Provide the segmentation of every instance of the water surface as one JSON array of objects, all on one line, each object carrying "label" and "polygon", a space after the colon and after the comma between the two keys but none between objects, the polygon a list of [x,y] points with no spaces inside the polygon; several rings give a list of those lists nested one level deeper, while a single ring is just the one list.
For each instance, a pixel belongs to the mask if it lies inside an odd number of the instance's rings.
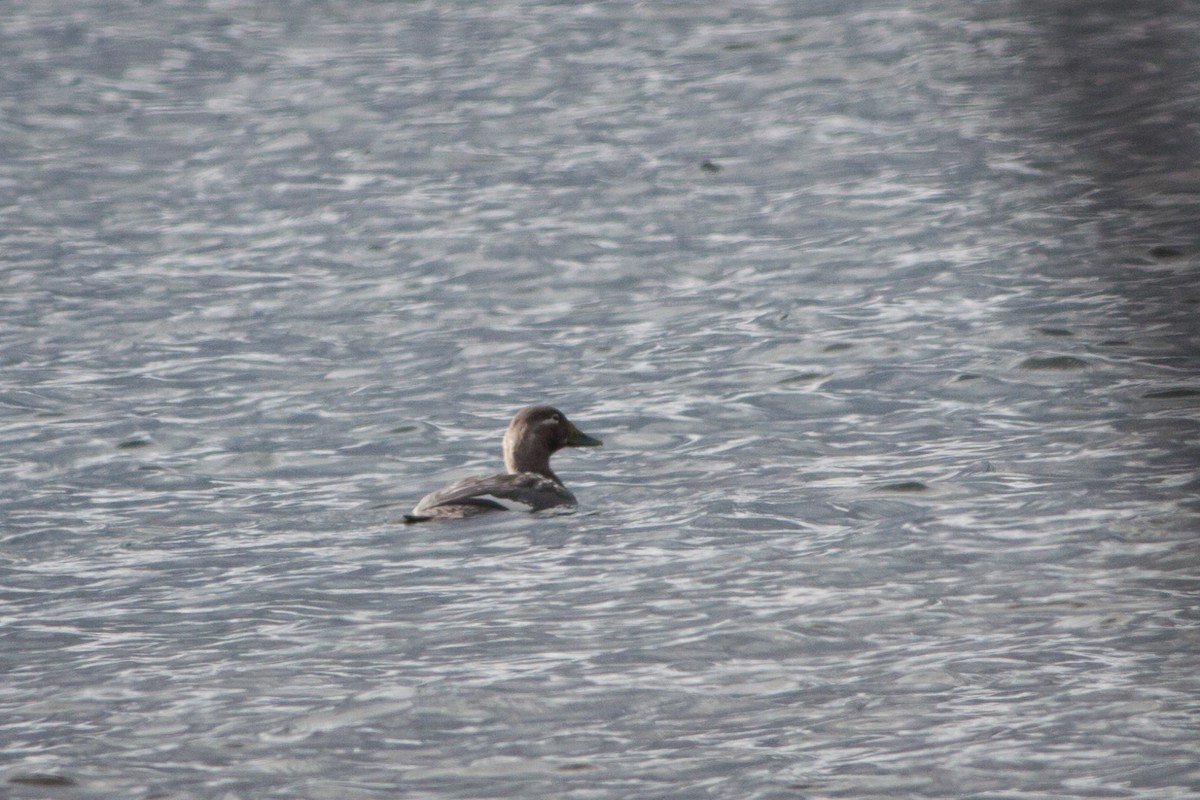
[{"label": "water surface", "polygon": [[[1200,26],[1189,3],[762,2],[732,9],[697,3],[63,3],[48,0],[10,12],[0,30],[0,438],[0,796],[96,798],[1188,798],[1200,791],[1200,684],[1198,262]],[[554,402],[606,447],[558,455],[554,467],[581,499],[574,517],[498,516],[457,525],[404,527],[394,520],[442,481],[499,468],[499,439],[511,413],[529,402]]]}]

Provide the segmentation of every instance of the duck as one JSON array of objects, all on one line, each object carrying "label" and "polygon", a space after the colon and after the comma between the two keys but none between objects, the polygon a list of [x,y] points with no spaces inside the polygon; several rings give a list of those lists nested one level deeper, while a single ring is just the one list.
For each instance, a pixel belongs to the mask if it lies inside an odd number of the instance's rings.
[{"label": "duck", "polygon": [[550,456],[564,447],[597,447],[603,444],[601,440],[583,433],[559,410],[547,405],[533,405],[520,410],[511,421],[503,438],[503,455],[506,472],[489,476],[465,478],[425,495],[404,519],[405,524],[466,518],[503,510],[543,511],[549,509],[575,509],[577,499],[550,467]]}]

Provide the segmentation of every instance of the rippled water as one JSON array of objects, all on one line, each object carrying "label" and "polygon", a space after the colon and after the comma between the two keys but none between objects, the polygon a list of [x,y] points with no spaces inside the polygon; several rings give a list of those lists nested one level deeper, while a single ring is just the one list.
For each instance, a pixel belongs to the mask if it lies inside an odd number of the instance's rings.
[{"label": "rippled water", "polygon": [[[0,30],[0,472],[0,798],[1185,798],[1200,793],[1200,479],[1200,233],[1200,25],[1189,2],[762,2],[722,8],[703,3],[39,3],[9,9]],[[403,527],[394,521],[427,491],[454,477],[497,469],[500,433],[514,410],[536,400],[556,403],[606,447],[558,455],[554,465],[581,500],[574,517],[496,516],[455,525]]]}]

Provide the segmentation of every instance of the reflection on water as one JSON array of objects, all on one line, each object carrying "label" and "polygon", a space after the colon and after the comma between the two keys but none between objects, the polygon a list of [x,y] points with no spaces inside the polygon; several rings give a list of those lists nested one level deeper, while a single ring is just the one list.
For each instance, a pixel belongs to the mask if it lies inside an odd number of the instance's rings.
[{"label": "reflection on water", "polygon": [[[0,35],[2,358],[0,779],[5,797],[393,797],[1184,797],[1199,791],[1196,539],[1200,436],[1195,221],[1196,23],[1187,4],[1036,6],[1014,0],[954,15],[928,4],[595,5],[111,5],[103,11],[52,2],[14,11]],[[561,455],[555,467],[581,500],[573,517],[500,516],[454,526],[402,527],[392,522],[425,492],[459,475],[499,468],[498,438],[515,408],[552,401],[607,443],[589,459]]]}]

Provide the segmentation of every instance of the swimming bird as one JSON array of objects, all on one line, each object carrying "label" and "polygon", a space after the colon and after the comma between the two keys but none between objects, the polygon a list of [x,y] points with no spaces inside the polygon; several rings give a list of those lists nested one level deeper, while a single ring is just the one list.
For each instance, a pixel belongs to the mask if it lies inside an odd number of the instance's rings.
[{"label": "swimming bird", "polygon": [[550,468],[549,460],[552,454],[564,447],[594,447],[603,444],[600,440],[583,433],[561,412],[551,406],[535,405],[520,410],[510,423],[503,439],[503,451],[506,473],[460,480],[425,496],[404,519],[406,523],[465,518],[488,512],[504,510],[539,511],[552,508],[574,508],[577,500]]}]

